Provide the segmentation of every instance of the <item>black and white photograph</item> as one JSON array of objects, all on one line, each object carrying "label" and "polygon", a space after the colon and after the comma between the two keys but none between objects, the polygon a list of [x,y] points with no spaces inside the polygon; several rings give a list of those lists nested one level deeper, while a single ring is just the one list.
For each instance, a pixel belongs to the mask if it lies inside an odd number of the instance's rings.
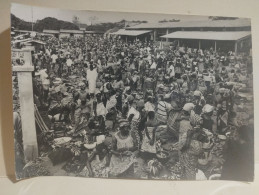
[{"label": "black and white photograph", "polygon": [[67,176],[93,178],[139,179],[164,180],[215,180],[254,181],[254,105],[251,19],[236,17],[141,13],[75,10],[68,10],[17,4],[11,4],[11,31],[14,145],[16,178],[20,179],[41,176]]}]

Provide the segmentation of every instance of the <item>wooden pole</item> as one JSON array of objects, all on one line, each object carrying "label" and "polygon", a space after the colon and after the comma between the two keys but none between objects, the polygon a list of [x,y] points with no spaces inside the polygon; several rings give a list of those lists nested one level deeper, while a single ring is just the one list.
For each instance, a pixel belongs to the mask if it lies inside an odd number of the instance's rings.
[{"label": "wooden pole", "polygon": [[199,39],[199,49],[201,49],[201,41]]},{"label": "wooden pole", "polygon": [[215,40],[215,53],[217,50],[217,42]]}]

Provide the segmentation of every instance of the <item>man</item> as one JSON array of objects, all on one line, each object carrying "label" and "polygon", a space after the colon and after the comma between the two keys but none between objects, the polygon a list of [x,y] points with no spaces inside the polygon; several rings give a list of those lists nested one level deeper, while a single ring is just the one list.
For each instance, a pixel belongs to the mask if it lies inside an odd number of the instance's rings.
[{"label": "man", "polygon": [[54,53],[51,55],[52,63],[55,64],[57,59],[58,59],[58,56]]},{"label": "man", "polygon": [[94,68],[93,64],[90,64],[90,69],[87,70],[87,79],[89,87],[89,92],[93,98],[96,88],[96,83],[98,75],[97,70]]},{"label": "man", "polygon": [[71,67],[73,63],[73,60],[72,62],[71,57],[70,57],[66,60],[66,64],[68,68],[68,74],[72,73],[71,72]]}]

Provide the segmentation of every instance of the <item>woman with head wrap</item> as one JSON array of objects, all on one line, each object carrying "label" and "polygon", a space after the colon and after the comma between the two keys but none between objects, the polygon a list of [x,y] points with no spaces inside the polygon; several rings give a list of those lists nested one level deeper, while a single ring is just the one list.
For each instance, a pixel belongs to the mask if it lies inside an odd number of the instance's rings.
[{"label": "woman with head wrap", "polygon": [[110,169],[109,176],[112,177],[132,177],[134,172],[134,166],[133,168],[134,158],[134,154],[132,153],[136,148],[136,146],[133,137],[131,136],[129,124],[127,120],[121,120],[120,123],[119,131],[114,134],[111,152],[112,156],[111,155],[110,165]]},{"label": "woman with head wrap", "polygon": [[214,107],[208,104],[207,104],[203,107],[202,114],[203,112],[202,117],[203,124],[202,122],[202,128],[209,130],[211,132],[213,132],[213,124],[214,122],[211,117],[212,117],[214,109]]},{"label": "woman with head wrap", "polygon": [[193,129],[193,128],[190,122],[190,114],[194,107],[194,104],[190,103],[186,103],[183,108],[182,115],[181,114],[181,119],[179,127],[179,151],[183,147],[186,141],[188,131]]}]

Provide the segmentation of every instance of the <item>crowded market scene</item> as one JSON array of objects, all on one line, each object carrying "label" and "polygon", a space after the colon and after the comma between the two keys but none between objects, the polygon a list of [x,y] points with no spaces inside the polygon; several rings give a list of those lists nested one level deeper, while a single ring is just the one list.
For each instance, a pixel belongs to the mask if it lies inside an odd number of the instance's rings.
[{"label": "crowded market scene", "polygon": [[[239,52],[222,48],[210,48],[189,47],[187,43],[181,44],[174,40],[163,46],[161,42],[149,39],[126,39],[119,35],[105,34],[88,35],[83,37],[70,36],[66,37],[45,36],[41,34],[36,34],[32,37],[36,46],[31,51],[31,62],[34,68],[32,72],[32,82],[36,132],[39,153],[37,158],[28,162],[24,161],[22,130],[19,93],[20,81],[14,71],[13,76],[14,120],[16,161],[16,173],[20,178],[46,175],[88,177],[179,180],[232,180],[249,181],[253,180],[254,120],[253,89],[253,69],[251,51]],[[22,49],[29,42],[17,41],[12,36],[12,49]]]}]

